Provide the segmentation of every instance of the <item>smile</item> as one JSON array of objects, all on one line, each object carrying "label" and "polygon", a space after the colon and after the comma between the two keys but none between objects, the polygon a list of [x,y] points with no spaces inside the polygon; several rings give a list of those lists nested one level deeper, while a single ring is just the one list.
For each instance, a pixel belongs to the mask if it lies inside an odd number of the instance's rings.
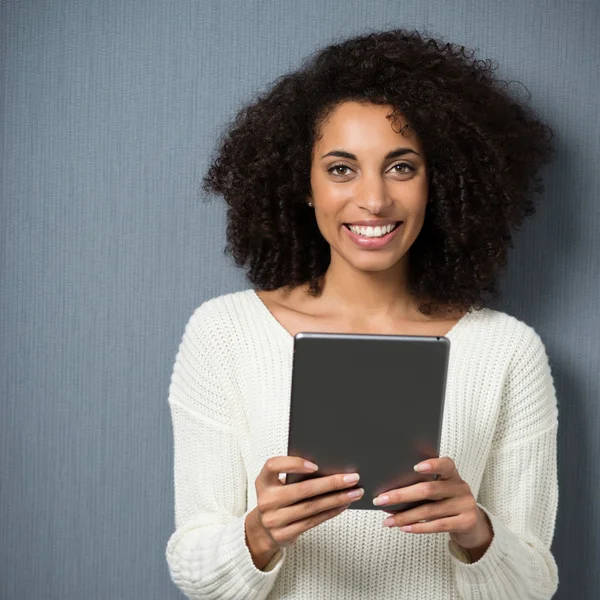
[{"label": "smile", "polygon": [[344,224],[352,233],[366,237],[374,237],[378,238],[383,237],[390,233],[399,226],[402,222],[397,222],[394,224],[390,224],[382,227],[376,226],[378,227],[355,226],[350,224]]},{"label": "smile", "polygon": [[374,250],[382,248],[389,244],[396,236],[404,223],[401,221],[381,227],[354,226],[349,224],[344,224],[343,229],[354,244],[361,249]]}]

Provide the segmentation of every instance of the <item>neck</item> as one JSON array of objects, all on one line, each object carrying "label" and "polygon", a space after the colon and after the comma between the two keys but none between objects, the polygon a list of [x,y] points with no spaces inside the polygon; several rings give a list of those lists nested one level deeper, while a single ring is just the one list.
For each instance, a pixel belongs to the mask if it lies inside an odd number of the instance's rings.
[{"label": "neck", "polygon": [[415,302],[408,291],[408,255],[387,271],[361,271],[351,266],[345,261],[335,259],[332,252],[332,259],[324,278],[322,297],[336,305],[341,311],[364,316],[384,316],[391,313],[408,315],[415,312]]}]

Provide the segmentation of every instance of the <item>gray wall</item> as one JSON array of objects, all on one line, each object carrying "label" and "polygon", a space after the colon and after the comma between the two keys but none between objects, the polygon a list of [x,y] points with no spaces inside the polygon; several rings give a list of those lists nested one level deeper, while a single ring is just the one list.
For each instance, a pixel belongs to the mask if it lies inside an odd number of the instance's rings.
[{"label": "gray wall", "polygon": [[600,12],[596,1],[574,2],[371,0],[303,1],[116,1],[18,0],[1,2],[1,283],[0,592],[1,599],[160,599],[181,597],[169,580],[163,550],[173,527],[172,440],[166,399],[170,373],[183,328],[194,308],[207,297],[247,287],[242,273],[224,258],[224,209],[218,202],[202,206],[196,193],[217,133],[244,101],[315,48],[337,36],[390,26],[415,26],[480,49],[480,56],[498,59],[505,77],[525,82],[540,114],[552,122],[557,132],[558,159],[546,172],[547,189],[537,216],[519,233],[501,307],[537,328],[548,347],[559,393],[561,505],[554,546],[562,577],[558,598],[600,598],[597,460],[599,455],[600,243],[595,234],[600,225],[600,186],[598,118]]}]

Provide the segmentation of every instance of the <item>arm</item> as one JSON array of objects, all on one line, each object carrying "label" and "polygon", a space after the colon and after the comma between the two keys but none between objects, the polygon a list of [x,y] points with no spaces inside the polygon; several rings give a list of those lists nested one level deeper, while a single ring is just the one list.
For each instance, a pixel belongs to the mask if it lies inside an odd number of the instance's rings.
[{"label": "arm", "polygon": [[490,545],[476,562],[470,563],[461,548],[451,541],[450,548],[460,595],[466,600],[502,600],[509,598],[544,600],[552,597],[558,586],[557,567],[550,550],[554,529],[558,496],[556,450],[557,418],[555,389],[545,349],[539,337],[532,329],[528,329],[508,369],[497,428],[478,496],[478,504],[489,518],[494,534]]},{"label": "arm", "polygon": [[166,556],[171,578],[187,597],[222,600],[243,598],[261,600],[267,596],[281,567],[283,551],[277,552],[262,570],[257,569],[245,541],[246,493],[246,474],[237,441],[237,432],[230,408],[232,390],[220,363],[215,357],[217,336],[210,326],[213,318],[206,302],[194,312],[187,325],[175,361],[168,398],[172,418],[174,445],[175,531],[167,542]]}]

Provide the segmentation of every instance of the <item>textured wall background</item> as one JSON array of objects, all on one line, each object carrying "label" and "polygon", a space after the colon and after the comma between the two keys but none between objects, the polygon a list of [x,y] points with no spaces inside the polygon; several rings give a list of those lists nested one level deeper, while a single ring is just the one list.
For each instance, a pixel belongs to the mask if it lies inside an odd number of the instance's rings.
[{"label": "textured wall background", "polygon": [[224,258],[224,208],[217,202],[203,206],[196,197],[200,179],[220,129],[242,103],[317,47],[337,37],[390,26],[414,26],[479,49],[480,57],[498,59],[503,76],[525,83],[541,116],[551,121],[557,132],[558,159],[546,172],[547,189],[537,215],[518,236],[501,308],[528,322],[542,335],[550,355],[559,393],[561,505],[554,546],[560,569],[560,599],[600,598],[598,458],[600,454],[598,390],[600,382],[599,300],[600,140],[597,129],[600,9],[596,1],[434,1],[412,0],[211,1],[109,0],[1,1],[1,259],[0,349],[1,371],[0,598],[9,600],[60,599],[160,599],[180,597],[169,578],[163,551],[173,528],[172,441],[166,396],[173,362],[185,323],[196,306],[208,297],[247,287],[242,274]]}]

